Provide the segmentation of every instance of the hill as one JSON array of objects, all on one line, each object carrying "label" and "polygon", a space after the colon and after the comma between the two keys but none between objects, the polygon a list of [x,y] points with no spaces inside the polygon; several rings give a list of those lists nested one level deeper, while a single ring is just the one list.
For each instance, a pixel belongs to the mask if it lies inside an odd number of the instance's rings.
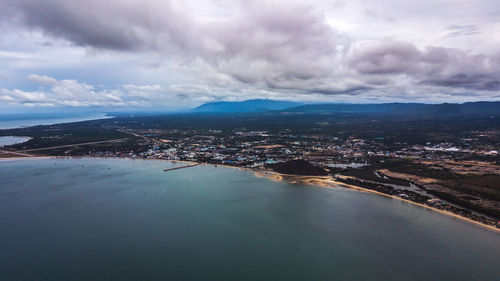
[{"label": "hill", "polygon": [[305,160],[299,159],[297,160],[291,160],[286,162],[268,165],[267,167],[271,169],[276,172],[284,174],[303,175],[310,175],[323,176],[329,174],[323,168],[312,164]]}]

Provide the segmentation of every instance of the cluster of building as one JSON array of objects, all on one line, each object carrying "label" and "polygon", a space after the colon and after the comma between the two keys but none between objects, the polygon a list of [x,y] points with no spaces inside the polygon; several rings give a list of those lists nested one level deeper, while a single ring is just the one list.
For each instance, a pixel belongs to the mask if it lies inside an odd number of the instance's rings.
[{"label": "cluster of building", "polygon": [[206,130],[202,131],[192,130],[150,130],[129,132],[140,138],[140,145],[138,149],[131,151],[116,151],[94,152],[95,156],[145,158],[156,159],[179,160],[230,165],[253,168],[258,168],[270,164],[288,161],[294,159],[303,159],[322,166],[353,164],[365,164],[375,157],[383,157],[436,160],[466,159],[478,156],[498,156],[498,152],[492,147],[480,147],[473,145],[471,140],[463,139],[459,143],[445,142],[433,144],[429,142],[424,145],[410,145],[400,142],[387,142],[383,137],[379,137],[367,140],[353,137],[348,137],[344,139],[325,135],[299,135],[286,130],[276,132],[247,130],[243,128],[225,132],[214,130]]},{"label": "cluster of building", "polygon": [[230,134],[215,130],[210,130],[203,133],[196,131],[157,131],[133,132],[137,136],[141,136],[145,145],[141,151],[122,152],[122,151],[104,152],[115,156],[134,157],[154,159],[181,160],[256,168],[270,164],[277,163],[299,158],[321,165],[327,164],[364,163],[367,156],[378,155],[392,155],[388,150],[380,152],[382,148],[381,143],[368,143],[362,139],[350,138],[343,140],[336,137],[313,135],[296,135],[287,130],[274,133],[266,131],[254,131],[241,129],[232,131]]}]

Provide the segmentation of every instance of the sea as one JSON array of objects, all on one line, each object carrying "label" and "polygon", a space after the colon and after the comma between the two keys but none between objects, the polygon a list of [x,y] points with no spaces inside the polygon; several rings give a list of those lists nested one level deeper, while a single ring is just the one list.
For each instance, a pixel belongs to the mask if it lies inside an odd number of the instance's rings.
[{"label": "sea", "polygon": [[[112,118],[113,117],[103,113],[86,113],[76,114],[54,113],[40,113],[38,114],[0,114],[0,130],[27,127],[41,125],[48,125],[64,123],[76,122],[92,120]],[[10,145],[25,142],[31,139],[30,137],[16,136],[0,136],[0,148]]]},{"label": "sea", "polygon": [[332,189],[273,181],[255,176],[251,171],[205,165],[168,171],[163,170],[185,164],[154,160],[76,158],[59,159],[6,160],[0,162],[0,280],[298,280],[467,280],[500,281],[500,233],[395,199],[340,188]]},{"label": "sea", "polygon": [[31,139],[30,137],[12,136],[0,136],[0,148],[3,148],[1,147],[6,146],[21,143],[25,142]]},{"label": "sea", "polygon": [[111,118],[111,117],[104,113],[80,113],[76,114],[62,113],[46,113],[24,114],[16,113],[18,114],[0,114],[0,129],[8,129],[25,127],[41,125],[50,125],[54,124],[75,122],[91,120]]}]

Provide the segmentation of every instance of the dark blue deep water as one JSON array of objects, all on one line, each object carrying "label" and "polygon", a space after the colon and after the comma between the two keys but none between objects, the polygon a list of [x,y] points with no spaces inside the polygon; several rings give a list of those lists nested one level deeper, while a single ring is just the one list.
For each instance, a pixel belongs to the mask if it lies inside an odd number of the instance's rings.
[{"label": "dark blue deep water", "polygon": [[178,164],[160,161],[75,159],[44,159],[40,160],[20,160],[0,162],[0,280],[303,280],[500,280],[500,234],[401,201],[364,193],[274,182],[256,177],[250,172],[211,166],[201,166],[167,172],[162,170]]}]

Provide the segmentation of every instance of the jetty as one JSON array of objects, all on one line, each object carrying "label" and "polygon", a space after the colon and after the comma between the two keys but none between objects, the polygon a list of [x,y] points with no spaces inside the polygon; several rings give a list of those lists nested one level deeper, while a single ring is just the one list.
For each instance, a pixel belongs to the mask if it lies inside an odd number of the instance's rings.
[{"label": "jetty", "polygon": [[196,163],[194,164],[188,165],[171,168],[165,169],[164,168],[164,172],[175,170],[186,168],[194,167],[199,165],[202,163]]}]

